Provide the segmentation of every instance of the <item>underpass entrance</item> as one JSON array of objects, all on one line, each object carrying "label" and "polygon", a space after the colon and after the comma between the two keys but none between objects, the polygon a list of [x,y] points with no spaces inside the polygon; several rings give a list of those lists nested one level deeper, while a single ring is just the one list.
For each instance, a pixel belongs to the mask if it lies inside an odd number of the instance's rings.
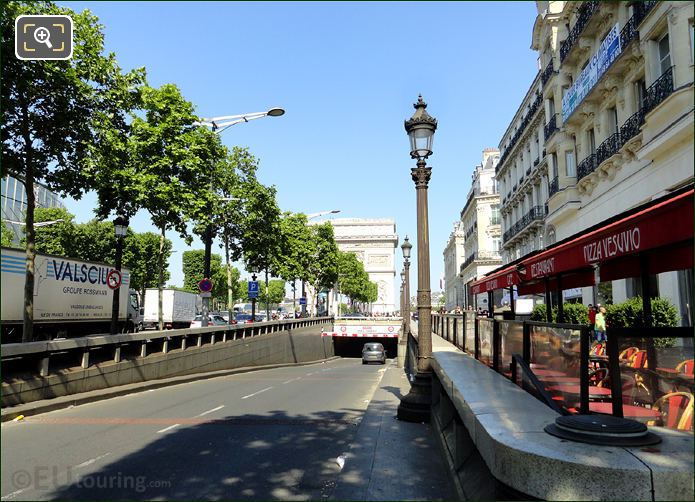
[{"label": "underpass entrance", "polygon": [[397,356],[397,351],[398,337],[350,337],[334,336],[333,339],[334,352],[336,356],[347,358],[362,358],[362,349],[365,343],[381,343],[385,349],[387,358],[393,358]]}]

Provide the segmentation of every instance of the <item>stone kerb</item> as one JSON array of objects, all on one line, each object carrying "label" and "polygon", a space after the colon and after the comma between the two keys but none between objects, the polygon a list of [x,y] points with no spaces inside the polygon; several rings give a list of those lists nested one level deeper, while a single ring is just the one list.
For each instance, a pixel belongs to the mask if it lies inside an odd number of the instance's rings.
[{"label": "stone kerb", "polygon": [[[468,355],[457,351],[434,350],[432,366],[442,390],[450,399],[474,446],[496,480],[521,493],[545,500],[693,500],[693,437],[689,434],[662,428],[656,429],[663,440],[661,444],[651,448],[604,447],[562,440],[544,432],[543,427],[552,422],[559,415],[507,379]],[[456,457],[462,453],[451,452]]]}]

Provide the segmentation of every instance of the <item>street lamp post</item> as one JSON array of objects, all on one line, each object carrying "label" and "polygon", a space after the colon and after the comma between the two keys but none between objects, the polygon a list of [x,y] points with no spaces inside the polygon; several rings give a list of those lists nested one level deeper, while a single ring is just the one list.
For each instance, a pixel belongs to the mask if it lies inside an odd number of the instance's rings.
[{"label": "street lamp post", "polygon": [[[216,117],[212,118],[204,118],[193,124],[197,125],[210,127],[215,134],[220,134],[230,127],[236,124],[262,118],[267,116],[276,117],[284,115],[285,109],[274,107],[265,112],[257,112],[237,115]],[[211,251],[213,236],[212,224],[211,223],[206,226],[204,235],[205,241],[204,264],[204,277],[210,280],[211,260]],[[210,301],[210,297],[204,297],[202,306],[203,312],[201,324],[204,327],[208,326],[208,316]],[[214,183],[211,178],[211,185]]]},{"label": "street lamp post", "polygon": [[[252,306],[252,318],[251,322],[254,323],[256,319],[255,320],[256,303],[257,299],[258,298],[255,297],[251,298]],[[257,277],[256,273],[252,271],[252,281],[256,282]]]},{"label": "street lamp post", "polygon": [[411,149],[410,154],[412,159],[417,159],[416,167],[411,169],[411,176],[416,186],[418,242],[418,283],[417,298],[418,320],[418,347],[417,370],[409,393],[402,398],[398,410],[398,419],[413,422],[429,422],[431,402],[431,358],[432,350],[430,273],[427,188],[431,175],[431,168],[426,166],[426,160],[432,153],[432,140],[438,122],[426,112],[427,105],[420,96],[414,105],[415,113],[404,125],[410,140]]},{"label": "street lamp post", "polygon": [[406,236],[402,245],[401,245],[404,261],[403,279],[404,297],[404,304],[403,325],[401,337],[399,338],[398,351],[398,358],[399,364],[403,364],[400,362],[405,360],[407,350],[408,336],[410,332],[410,299],[409,278],[410,258],[412,246],[407,236]]},{"label": "street lamp post", "polygon": [[[122,265],[123,244],[123,240],[127,232],[129,222],[125,217],[118,215],[114,221],[114,226],[116,238],[115,255],[115,269],[120,273]],[[110,333],[113,335],[118,333],[118,321],[120,306],[120,285],[113,289],[112,310]]]}]

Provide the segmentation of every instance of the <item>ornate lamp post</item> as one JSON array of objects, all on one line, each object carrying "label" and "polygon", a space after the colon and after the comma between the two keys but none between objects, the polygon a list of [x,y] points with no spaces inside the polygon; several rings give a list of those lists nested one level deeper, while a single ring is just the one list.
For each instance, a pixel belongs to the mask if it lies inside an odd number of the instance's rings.
[{"label": "ornate lamp post", "polygon": [[[129,221],[125,217],[118,215],[114,221],[114,226],[116,238],[115,257],[115,268],[120,273],[122,265],[123,244],[123,240],[127,232]],[[112,314],[110,330],[110,334],[116,334],[118,331],[118,321],[120,305],[120,286],[114,289],[113,288]]]},{"label": "ornate lamp post", "polygon": [[403,282],[403,305],[402,309],[403,323],[401,336],[398,345],[398,357],[399,367],[403,366],[407,350],[408,336],[410,332],[410,298],[409,279],[410,257],[412,246],[407,236],[401,246],[404,260],[404,269],[402,274]]},{"label": "ornate lamp post", "polygon": [[405,122],[405,128],[410,140],[411,150],[410,154],[412,159],[417,159],[416,167],[411,169],[411,175],[416,187],[417,213],[418,275],[417,303],[418,315],[418,349],[417,370],[409,393],[402,398],[398,410],[398,419],[414,422],[429,422],[431,402],[431,355],[432,351],[430,271],[427,190],[432,168],[426,166],[426,160],[432,153],[432,142],[434,133],[437,127],[437,121],[426,112],[427,105],[419,94],[418,102],[414,104],[415,112],[411,118]]}]

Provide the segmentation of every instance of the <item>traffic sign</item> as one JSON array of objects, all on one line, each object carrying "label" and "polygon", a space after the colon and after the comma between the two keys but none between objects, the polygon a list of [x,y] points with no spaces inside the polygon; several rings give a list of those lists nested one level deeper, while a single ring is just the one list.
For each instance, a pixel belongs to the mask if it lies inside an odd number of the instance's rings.
[{"label": "traffic sign", "polygon": [[307,298],[305,297],[301,297],[299,300],[299,304],[302,305],[307,305]]},{"label": "traffic sign", "polygon": [[113,269],[108,273],[107,278],[107,284],[110,289],[114,290],[120,287],[122,281],[122,277],[120,271]]},{"label": "traffic sign", "polygon": [[248,284],[248,297],[251,298],[258,298],[259,294],[259,282],[257,281],[249,281]]},{"label": "traffic sign", "polygon": [[207,278],[203,278],[198,284],[200,292],[209,292],[213,289],[213,284],[211,280]]}]

